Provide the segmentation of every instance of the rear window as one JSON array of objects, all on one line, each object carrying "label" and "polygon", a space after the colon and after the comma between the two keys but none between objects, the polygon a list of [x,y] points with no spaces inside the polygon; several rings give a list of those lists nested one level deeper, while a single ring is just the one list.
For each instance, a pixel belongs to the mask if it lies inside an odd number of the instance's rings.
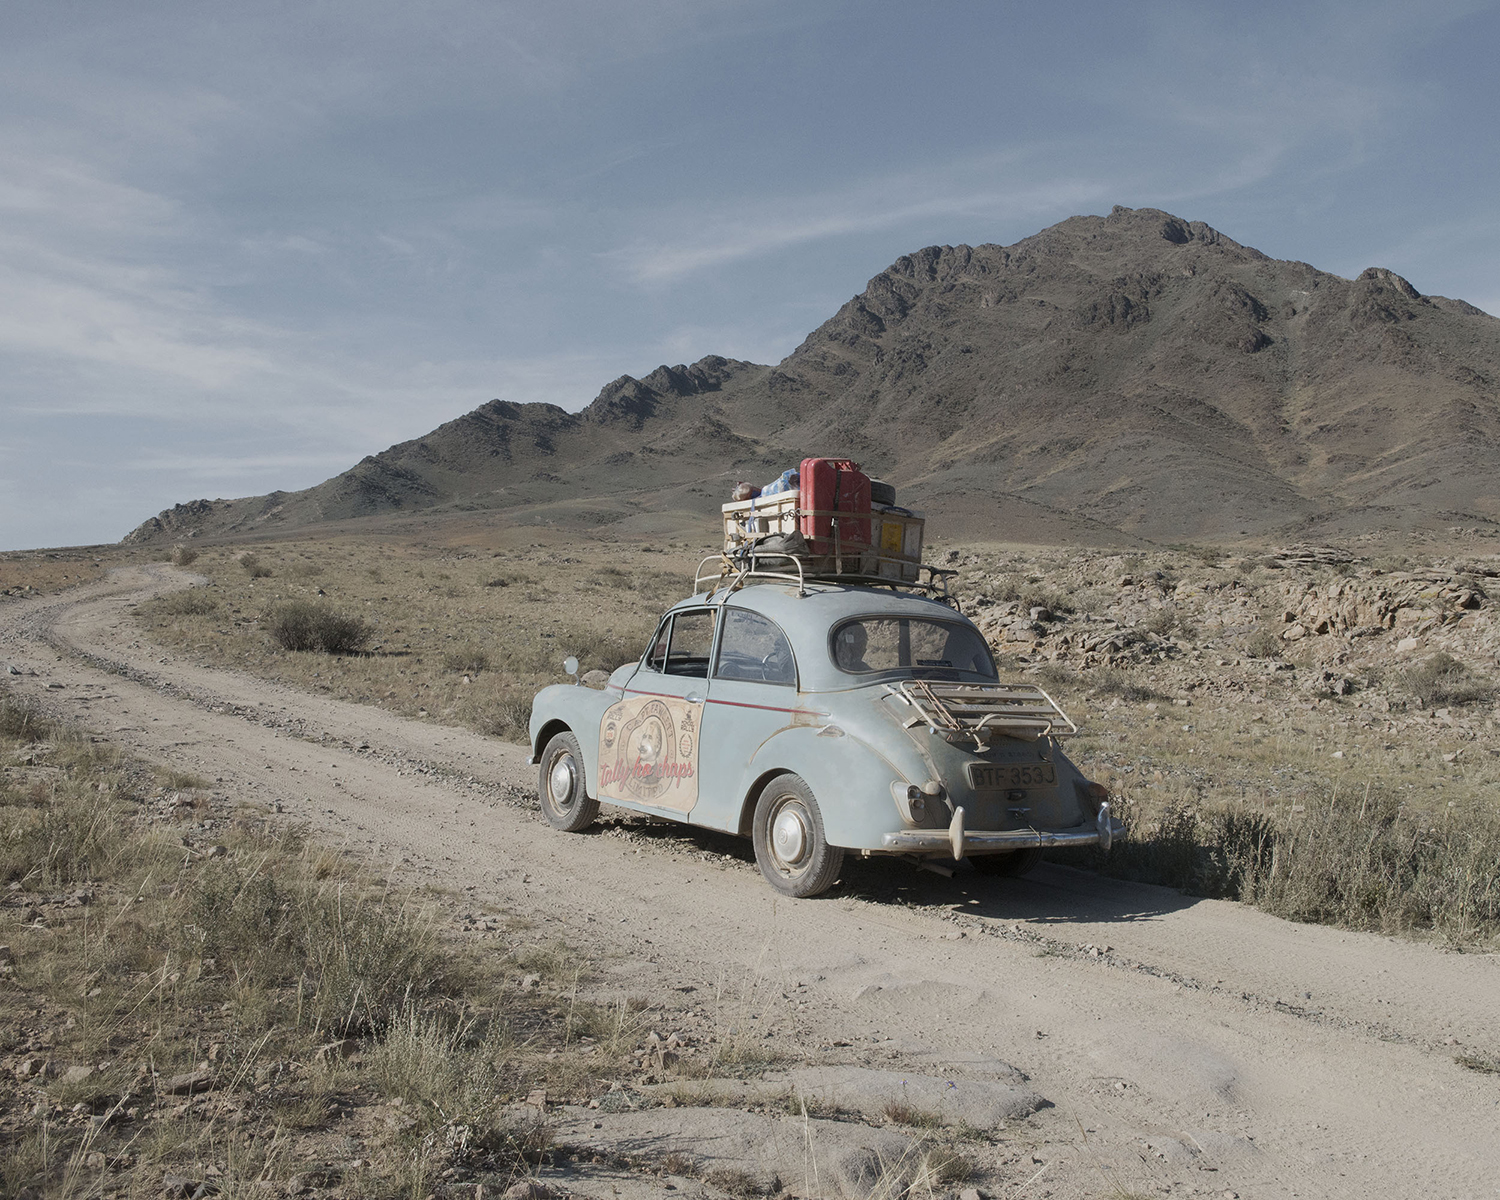
[{"label": "rear window", "polygon": [[997,671],[987,644],[974,628],[965,624],[919,618],[866,617],[843,622],[834,631],[830,642],[833,661],[840,670],[855,675],[898,672],[908,677],[947,680],[970,678],[997,679]]}]

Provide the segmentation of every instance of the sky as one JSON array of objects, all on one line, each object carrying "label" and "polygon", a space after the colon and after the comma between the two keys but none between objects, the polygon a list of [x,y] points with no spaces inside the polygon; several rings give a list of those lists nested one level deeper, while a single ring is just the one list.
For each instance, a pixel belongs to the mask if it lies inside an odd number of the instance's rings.
[{"label": "sky", "polygon": [[1500,316],[1500,2],[1350,0],[1242,3],[774,0],[134,0],[8,0],[0,9],[0,550],[110,542],[174,502],[305,488],[494,398],[582,407],[611,379],[712,354],[775,363],[895,258],[931,244],[1012,243],[1071,215],[1147,205],[1206,223],[1266,253],[1351,277],[1372,264],[1393,268],[1425,293],[1459,297]]}]

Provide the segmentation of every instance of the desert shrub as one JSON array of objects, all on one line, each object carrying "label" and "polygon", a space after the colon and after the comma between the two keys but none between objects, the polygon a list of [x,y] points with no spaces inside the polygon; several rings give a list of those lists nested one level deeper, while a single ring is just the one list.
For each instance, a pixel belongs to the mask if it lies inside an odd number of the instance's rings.
[{"label": "desert shrub", "polygon": [[1314,806],[1299,822],[1286,822],[1278,832],[1269,864],[1245,880],[1241,895],[1261,907],[1289,919],[1379,930],[1433,930],[1461,940],[1493,934],[1500,925],[1500,818],[1489,808],[1448,809],[1440,820],[1411,812],[1392,798],[1382,797],[1372,801],[1346,801]]},{"label": "desert shrub", "polygon": [[385,1095],[399,1096],[422,1109],[429,1106],[454,1121],[480,1119],[492,1106],[503,1085],[498,1066],[508,1057],[500,1027],[493,1023],[483,1028],[476,1021],[447,1019],[436,1013],[425,1013],[415,1006],[408,1006],[389,1022],[369,1056],[369,1063]]},{"label": "desert shrub", "polygon": [[497,700],[487,703],[480,712],[476,713],[473,723],[481,732],[513,742],[524,743],[528,740],[532,701],[530,696],[513,691],[507,691]]},{"label": "desert shrub", "polygon": [[152,603],[152,609],[157,614],[173,616],[209,615],[217,611],[219,607],[218,600],[198,587],[162,595]]},{"label": "desert shrub", "polygon": [[360,651],[373,635],[373,628],[363,618],[338,612],[307,601],[291,601],[280,605],[270,613],[266,625],[268,633],[277,644],[288,651],[319,651],[331,654],[351,654]]},{"label": "desert shrub", "polygon": [[317,1027],[347,1033],[370,1030],[390,1021],[404,1005],[448,990],[453,978],[451,956],[445,952],[432,921],[407,905],[379,896],[363,896],[345,885],[326,884],[316,891],[306,891],[299,906],[301,927],[305,931],[304,970],[314,981],[314,1010]]},{"label": "desert shrub", "polygon": [[8,820],[0,833],[0,882],[24,881],[33,888],[55,887],[87,882],[105,869],[120,844],[119,816],[113,804],[101,796],[74,796],[54,794],[48,803],[22,816]]},{"label": "desert shrub", "polygon": [[1038,580],[1030,578],[1019,581],[1013,578],[1006,578],[991,585],[987,592],[996,600],[1002,602],[1017,602],[1023,613],[1037,607],[1060,613],[1072,613],[1076,611],[1072,594]]},{"label": "desert shrub", "polygon": [[1137,702],[1164,699],[1164,694],[1155,689],[1133,672],[1124,668],[1101,668],[1088,677],[1089,686],[1097,695],[1116,696],[1126,701]]},{"label": "desert shrub", "polygon": [[182,566],[188,566],[195,562],[199,556],[196,550],[184,545],[175,545],[171,552],[170,561],[173,565]]},{"label": "desert shrub", "polygon": [[1464,704],[1488,699],[1495,695],[1495,686],[1476,676],[1463,663],[1440,651],[1404,673],[1403,681],[1407,688],[1415,694],[1423,707],[1438,707]]},{"label": "desert shrub", "polygon": [[227,858],[206,863],[189,885],[188,919],[180,934],[182,949],[230,965],[238,978],[258,980],[263,985],[300,986],[303,1019],[317,1032],[353,1033],[379,1028],[392,1020],[405,1004],[443,991],[451,974],[434,925],[406,904],[382,894],[367,894],[343,872],[319,881],[316,871],[290,869],[275,854]]},{"label": "desert shrub", "polygon": [[0,736],[26,744],[42,741],[50,737],[53,730],[53,725],[24,704],[16,702],[8,696],[0,694]]},{"label": "desert shrub", "polygon": [[1074,687],[1079,684],[1080,678],[1077,672],[1057,662],[1046,662],[1036,671],[1034,677],[1041,684],[1047,687],[1060,689]]},{"label": "desert shrub", "polygon": [[1283,652],[1285,643],[1272,627],[1263,624],[1248,636],[1245,645],[1245,654],[1255,658],[1278,658]]},{"label": "desert shrub", "polygon": [[266,578],[272,575],[271,569],[261,563],[257,555],[249,551],[245,551],[236,556],[236,561],[247,573],[252,578]]},{"label": "desert shrub", "polygon": [[1171,802],[1150,818],[1131,805],[1120,805],[1116,813],[1126,824],[1126,838],[1114,847],[1108,860],[1108,873],[1124,878],[1190,890],[1198,880],[1197,866],[1200,854],[1200,818],[1197,810],[1186,802]]},{"label": "desert shrub", "polygon": [[1057,853],[1054,858],[1095,867],[1110,875],[1179,888],[1192,894],[1237,899],[1288,919],[1364,930],[1437,932],[1459,942],[1488,939],[1500,932],[1500,813],[1482,805],[1447,809],[1440,818],[1411,811],[1392,797],[1372,794],[1343,799],[1329,798],[1289,812],[1203,811],[1177,802],[1148,817],[1127,802],[1119,807],[1129,835],[1106,856],[1094,851]]},{"label": "desert shrub", "polygon": [[1155,611],[1141,624],[1140,628],[1158,637],[1164,638],[1175,632],[1188,639],[1195,637],[1195,632],[1176,607],[1168,604]]},{"label": "desert shrub", "polygon": [[477,674],[488,669],[490,665],[489,655],[482,648],[472,645],[465,645],[445,651],[442,657],[443,670],[454,673]]}]

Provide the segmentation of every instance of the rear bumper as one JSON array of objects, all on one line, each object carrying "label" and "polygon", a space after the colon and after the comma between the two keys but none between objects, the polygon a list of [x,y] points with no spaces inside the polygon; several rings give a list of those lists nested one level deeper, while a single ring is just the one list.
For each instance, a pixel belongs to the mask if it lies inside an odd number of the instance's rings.
[{"label": "rear bumper", "polygon": [[950,852],[956,861],[969,853],[1002,852],[1041,847],[1065,847],[1097,845],[1107,851],[1116,839],[1125,835],[1124,824],[1111,816],[1107,802],[1101,807],[1094,825],[1059,831],[1028,829],[996,831],[968,831],[963,828],[964,810],[959,806],[948,829],[908,830],[884,834],[881,848],[887,852],[905,853]]}]

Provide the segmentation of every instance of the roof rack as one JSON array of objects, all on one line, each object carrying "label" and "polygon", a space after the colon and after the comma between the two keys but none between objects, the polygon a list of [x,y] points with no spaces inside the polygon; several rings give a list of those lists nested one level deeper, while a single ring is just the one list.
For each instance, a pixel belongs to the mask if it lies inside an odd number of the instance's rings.
[{"label": "roof rack", "polygon": [[[700,563],[695,574],[694,595],[724,588],[732,592],[754,581],[776,580],[797,584],[798,596],[806,596],[808,583],[826,583],[844,586],[877,587],[920,592],[950,605],[957,602],[948,585],[949,578],[958,575],[957,570],[922,564],[911,564],[915,579],[897,578],[880,575],[822,570],[808,564],[804,556],[744,548],[732,554],[707,555]],[[704,570],[711,562],[716,568]]]}]

